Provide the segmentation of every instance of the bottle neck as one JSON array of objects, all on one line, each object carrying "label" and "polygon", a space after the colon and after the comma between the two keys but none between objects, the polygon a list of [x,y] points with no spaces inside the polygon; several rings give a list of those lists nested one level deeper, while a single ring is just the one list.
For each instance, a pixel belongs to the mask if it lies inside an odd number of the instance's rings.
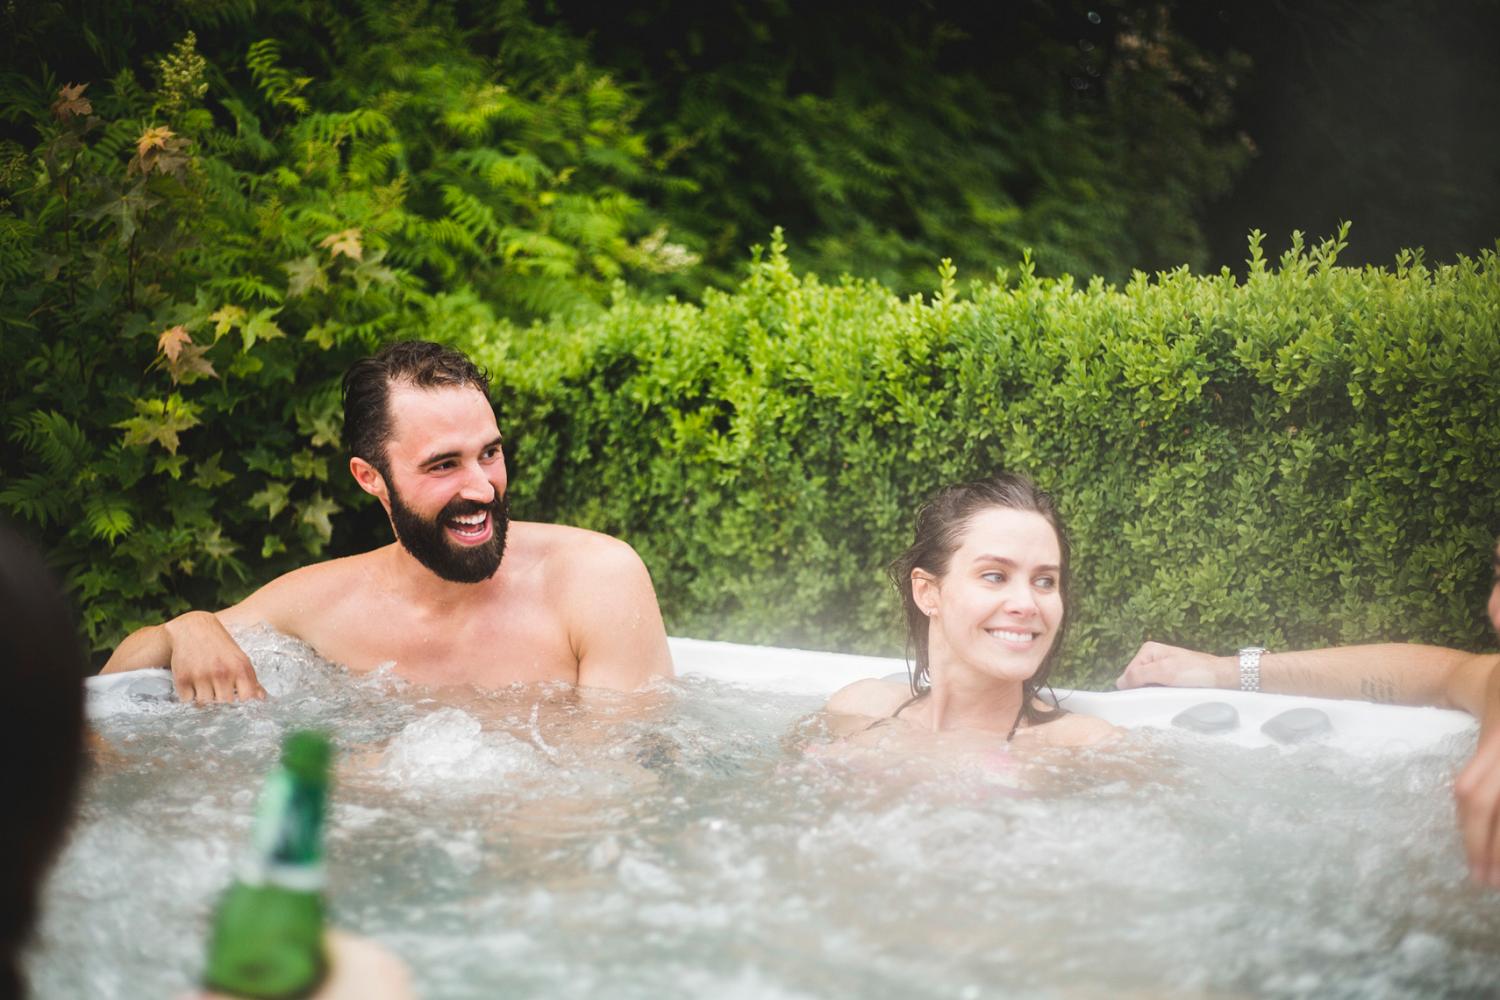
[{"label": "bottle neck", "polygon": [[250,848],[239,873],[241,882],[254,885],[274,885],[299,891],[316,891],[323,886],[323,829],[327,799],[327,781],[310,780],[279,766],[268,778],[261,797],[251,837]]}]

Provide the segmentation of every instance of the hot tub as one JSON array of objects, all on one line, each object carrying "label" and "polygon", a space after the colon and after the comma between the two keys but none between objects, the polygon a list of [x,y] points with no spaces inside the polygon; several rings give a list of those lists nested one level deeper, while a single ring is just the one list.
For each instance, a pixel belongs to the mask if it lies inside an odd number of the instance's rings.
[{"label": "hot tub", "polygon": [[560,685],[490,691],[415,688],[386,673],[352,679],[287,639],[260,630],[239,635],[274,699],[262,704],[192,708],[154,699],[119,680],[96,682],[90,710],[110,748],[88,782],[79,821],[48,890],[43,939],[30,964],[38,997],[169,997],[188,986],[200,965],[207,915],[247,834],[254,796],[285,729],[315,724],[332,730],[341,752],[329,842],[330,896],[336,921],[380,940],[406,958],[427,997],[738,997],[1487,996],[1500,981],[1500,895],[1468,885],[1452,814],[1450,778],[1473,749],[1472,723],[1460,714],[1329,704],[1333,732],[1300,744],[1261,739],[1261,724],[1296,704],[1269,696],[1232,696],[1238,727],[1212,736],[1172,726],[1182,699],[1226,700],[1221,692],[1072,693],[1066,704],[1138,727],[1107,749],[1039,752],[999,768],[943,768],[835,754],[815,712],[825,694],[850,679],[897,672],[901,662],[673,640],[681,678],[642,695],[578,694]]}]

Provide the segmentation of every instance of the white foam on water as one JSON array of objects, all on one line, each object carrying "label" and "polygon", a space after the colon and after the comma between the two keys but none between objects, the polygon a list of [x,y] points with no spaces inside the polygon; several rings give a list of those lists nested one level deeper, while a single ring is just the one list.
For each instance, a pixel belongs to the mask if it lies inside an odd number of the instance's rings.
[{"label": "white foam on water", "polygon": [[457,708],[444,708],[406,726],[389,741],[381,768],[382,776],[392,783],[417,788],[432,786],[449,789],[490,784],[518,774],[537,772],[543,764],[538,752],[507,733],[485,733],[479,720]]}]

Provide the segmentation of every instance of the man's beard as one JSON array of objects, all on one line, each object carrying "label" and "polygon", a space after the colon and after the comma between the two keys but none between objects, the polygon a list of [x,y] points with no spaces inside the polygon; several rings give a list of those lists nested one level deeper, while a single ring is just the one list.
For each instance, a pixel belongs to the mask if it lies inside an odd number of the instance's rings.
[{"label": "man's beard", "polygon": [[[459,583],[479,583],[492,577],[502,561],[508,524],[508,504],[503,493],[487,504],[455,497],[431,520],[426,519],[402,502],[388,477],[392,521],[398,542],[424,566],[444,580]],[[451,518],[488,511],[492,528],[492,535],[485,543],[474,546],[461,546],[448,539],[444,524]]]}]

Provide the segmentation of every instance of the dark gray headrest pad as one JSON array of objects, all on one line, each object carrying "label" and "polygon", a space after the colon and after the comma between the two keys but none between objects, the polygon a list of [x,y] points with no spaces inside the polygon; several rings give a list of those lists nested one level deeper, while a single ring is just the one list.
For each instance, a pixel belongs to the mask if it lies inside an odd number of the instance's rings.
[{"label": "dark gray headrest pad", "polygon": [[129,680],[123,692],[133,700],[139,701],[162,700],[175,700],[174,684],[169,674],[153,673]]},{"label": "dark gray headrest pad", "polygon": [[1319,709],[1302,707],[1288,710],[1275,716],[1262,725],[1261,731],[1277,742],[1285,744],[1299,743],[1330,735],[1334,729],[1326,713]]},{"label": "dark gray headrest pad", "polygon": [[1236,729],[1239,724],[1239,712],[1231,705],[1224,702],[1209,702],[1195,705],[1181,712],[1172,719],[1173,726],[1200,733],[1210,734],[1226,732]]}]

